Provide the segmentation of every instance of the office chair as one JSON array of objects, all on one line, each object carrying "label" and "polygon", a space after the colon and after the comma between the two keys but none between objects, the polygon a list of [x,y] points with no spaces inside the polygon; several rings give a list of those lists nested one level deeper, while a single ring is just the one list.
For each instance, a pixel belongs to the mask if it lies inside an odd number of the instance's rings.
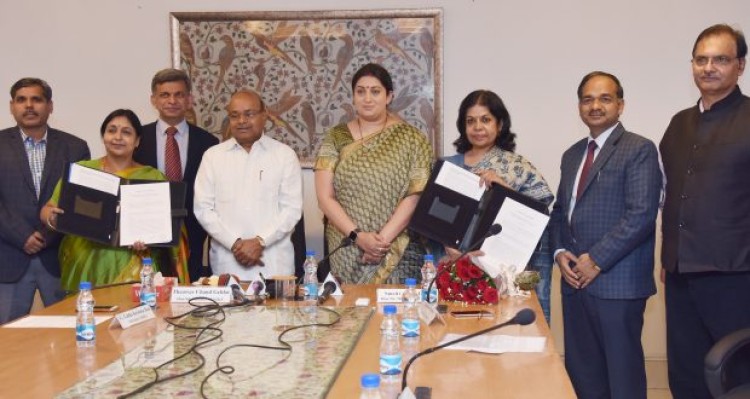
[{"label": "office chair", "polygon": [[710,392],[713,397],[719,399],[731,399],[750,398],[750,328],[746,328],[734,332],[724,337],[715,344],[706,356],[704,364],[705,379]]}]

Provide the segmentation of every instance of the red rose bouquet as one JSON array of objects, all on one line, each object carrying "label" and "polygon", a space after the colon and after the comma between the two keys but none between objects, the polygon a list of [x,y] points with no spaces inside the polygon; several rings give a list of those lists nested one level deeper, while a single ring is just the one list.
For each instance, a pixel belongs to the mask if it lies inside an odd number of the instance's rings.
[{"label": "red rose bouquet", "polygon": [[472,304],[494,304],[498,303],[498,291],[494,280],[481,269],[472,262],[469,256],[464,256],[456,262],[455,266],[448,270],[442,271],[446,268],[450,266],[452,262],[441,262],[438,266],[438,281],[436,282],[441,298],[450,301],[457,301]]}]

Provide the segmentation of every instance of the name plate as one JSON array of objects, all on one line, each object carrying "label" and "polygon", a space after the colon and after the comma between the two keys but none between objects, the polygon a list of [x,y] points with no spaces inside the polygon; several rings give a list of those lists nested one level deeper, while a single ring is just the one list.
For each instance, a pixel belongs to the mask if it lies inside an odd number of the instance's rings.
[{"label": "name plate", "polygon": [[386,288],[380,289],[380,288],[376,290],[377,294],[377,303],[403,303],[403,295],[406,289],[384,289]]},{"label": "name plate", "polygon": [[111,328],[120,325],[122,329],[126,329],[132,326],[151,319],[156,318],[151,307],[147,305],[143,305],[127,311],[117,314],[110,325]]},{"label": "name plate", "polygon": [[219,303],[230,303],[232,296],[231,288],[227,286],[222,287],[180,286],[176,286],[172,288],[171,301],[173,303],[184,303],[197,298],[206,298]]}]

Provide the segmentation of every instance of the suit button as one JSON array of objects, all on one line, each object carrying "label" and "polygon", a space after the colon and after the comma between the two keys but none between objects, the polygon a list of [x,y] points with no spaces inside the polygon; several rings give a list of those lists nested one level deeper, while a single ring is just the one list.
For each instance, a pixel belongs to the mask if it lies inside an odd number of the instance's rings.
[{"label": "suit button", "polygon": [[678,226],[679,226],[680,229],[684,229],[685,228],[685,224],[684,222],[680,222]]},{"label": "suit button", "polygon": [[695,144],[693,144],[692,148],[695,152],[696,151],[699,149],[699,145]]},{"label": "suit button", "polygon": [[688,167],[687,174],[687,175],[692,176],[694,173],[693,169],[691,168],[693,167],[689,168]]},{"label": "suit button", "polygon": [[683,200],[689,199],[688,198],[688,196],[684,194],[683,194],[679,197]]}]

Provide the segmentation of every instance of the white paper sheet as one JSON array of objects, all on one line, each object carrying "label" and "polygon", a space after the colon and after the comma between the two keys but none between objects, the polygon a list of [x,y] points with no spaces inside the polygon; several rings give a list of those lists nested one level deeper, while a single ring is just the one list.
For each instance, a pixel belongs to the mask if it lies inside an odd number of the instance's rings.
[{"label": "white paper sheet", "polygon": [[[500,353],[513,352],[526,353],[543,352],[546,342],[546,337],[540,336],[520,336],[498,335],[481,335],[443,349],[471,351],[486,353]],[[453,334],[447,334],[440,343],[441,344],[463,337],[465,335]]]},{"label": "white paper sheet", "polygon": [[435,179],[435,183],[478,201],[480,200],[486,188],[479,186],[480,179],[479,176],[475,174],[449,162],[443,162],[441,169]]},{"label": "white paper sheet", "polygon": [[[3,328],[69,328],[74,329],[76,324],[76,316],[66,316],[57,315],[53,316],[29,316],[18,320],[3,326]],[[95,315],[95,322],[97,325],[112,318],[112,315]]]},{"label": "white paper sheet", "polygon": [[68,181],[75,184],[111,194],[111,195],[117,196],[120,183],[120,179],[118,176],[94,169],[85,167],[74,163],[70,164],[70,171]]},{"label": "white paper sheet", "polygon": [[530,259],[549,220],[548,216],[522,204],[510,198],[506,198],[503,203],[493,223],[499,223],[502,227],[502,233],[485,240],[481,248],[485,255],[475,258],[476,262],[493,278],[500,274],[502,264],[514,268],[516,273],[524,269]]},{"label": "white paper sheet", "polygon": [[168,242],[172,240],[171,210],[169,184],[168,182],[125,185],[121,186],[120,221],[120,246],[132,245],[135,241],[142,241],[147,244]]}]

